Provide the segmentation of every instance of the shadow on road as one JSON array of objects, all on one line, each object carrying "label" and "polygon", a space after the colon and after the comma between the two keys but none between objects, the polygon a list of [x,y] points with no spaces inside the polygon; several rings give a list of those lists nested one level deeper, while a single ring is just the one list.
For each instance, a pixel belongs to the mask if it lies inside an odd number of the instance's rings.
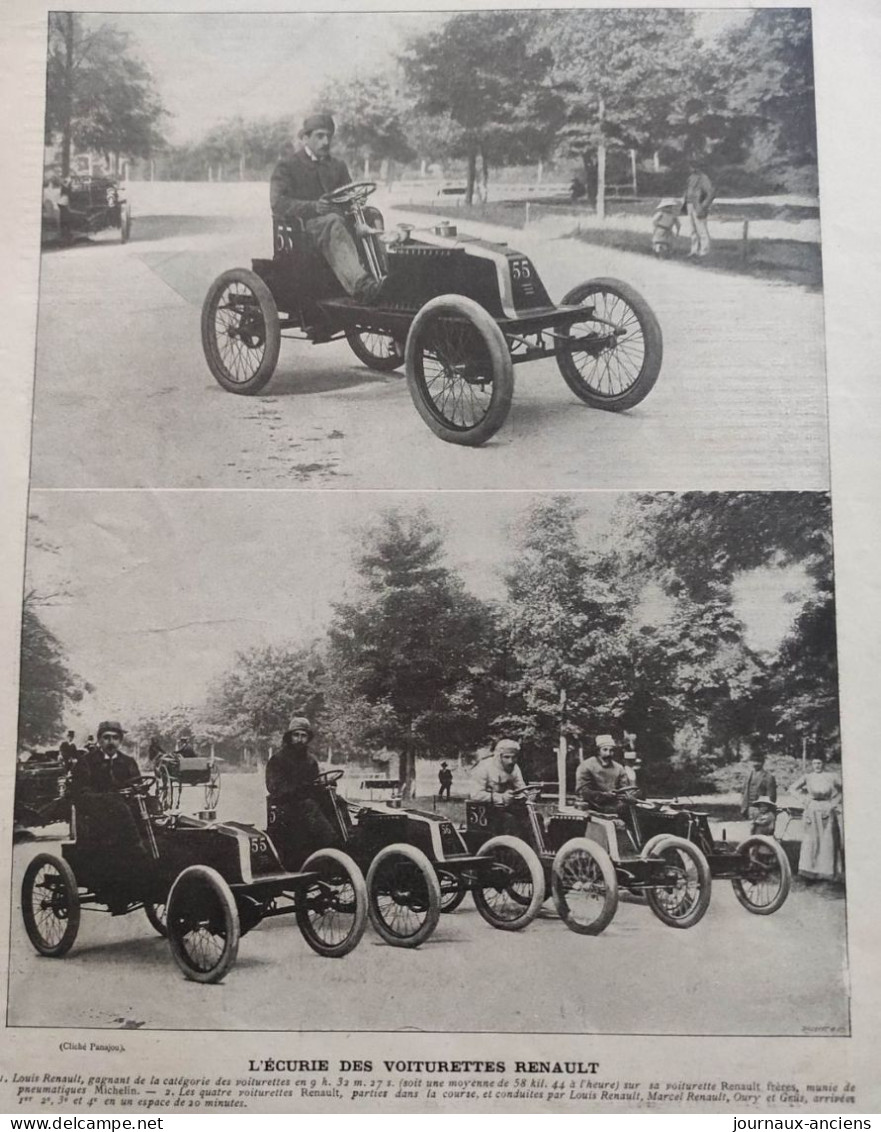
[{"label": "shadow on road", "polygon": [[315,372],[291,362],[282,362],[277,370],[267,391],[272,396],[290,396],[311,395],[328,392],[332,392],[370,385],[391,385],[400,379],[376,373],[366,368],[332,369],[325,369]]}]

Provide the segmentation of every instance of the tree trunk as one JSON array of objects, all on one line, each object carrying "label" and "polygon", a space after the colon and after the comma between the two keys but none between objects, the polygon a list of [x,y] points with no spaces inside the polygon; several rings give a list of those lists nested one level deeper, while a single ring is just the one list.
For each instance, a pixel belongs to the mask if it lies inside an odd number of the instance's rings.
[{"label": "tree trunk", "polygon": [[637,161],[635,149],[631,148],[630,153],[632,181],[632,187],[634,196],[638,195]]},{"label": "tree trunk", "polygon": [[481,150],[481,183],[480,192],[481,200],[486,203],[488,199],[488,183],[489,169],[486,154]]},{"label": "tree trunk", "polygon": [[62,169],[62,176],[67,177],[70,172],[72,145],[73,95],[74,51],[74,13],[61,13],[65,20],[64,34],[65,50],[65,86],[62,137],[62,151],[61,155]]},{"label": "tree trunk", "polygon": [[477,166],[477,151],[471,150],[468,154],[467,175],[465,201],[466,205],[473,205]]},{"label": "tree trunk", "polygon": [[544,164],[542,159],[540,158],[537,163],[536,174],[536,184],[541,185],[543,178],[543,168]]},{"label": "tree trunk", "polygon": [[370,159],[369,155],[365,155],[363,163],[363,176],[365,180],[369,179],[370,175]]},{"label": "tree trunk", "polygon": [[242,181],[244,180],[245,167],[245,159],[244,152],[241,151],[239,161],[239,180]]},{"label": "tree trunk", "polygon": [[598,220],[603,221],[605,217],[605,182],[606,160],[606,149],[603,134],[605,107],[604,98],[599,99],[598,117],[601,140],[597,147],[597,188],[596,211]]}]

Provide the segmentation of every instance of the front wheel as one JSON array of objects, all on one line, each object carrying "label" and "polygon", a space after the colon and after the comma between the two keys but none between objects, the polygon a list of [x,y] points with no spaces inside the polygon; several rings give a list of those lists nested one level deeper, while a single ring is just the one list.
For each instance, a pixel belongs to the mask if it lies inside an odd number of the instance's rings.
[{"label": "front wheel", "polygon": [[565,327],[556,337],[556,361],[567,386],[590,407],[611,411],[621,411],[631,408],[643,400],[653,388],[659,374],[663,355],[663,340],[660,325],[650,307],[638,292],[621,281],[603,278],[589,281],[573,289],[563,299],[562,306],[593,304],[593,316],[582,316]]},{"label": "front wheel", "polygon": [[477,302],[457,295],[443,295],[431,300],[420,309],[413,321],[407,338],[405,354],[408,387],[417,411],[432,431],[444,441],[469,446],[479,446],[491,438],[506,421],[513,395],[514,381],[510,350],[498,325]]},{"label": "front wheel", "polygon": [[500,835],[490,839],[478,851],[478,856],[491,858],[494,867],[485,875],[483,883],[474,888],[473,896],[478,912],[490,925],[500,930],[515,931],[527,926],[537,916],[545,897],[544,873],[538,857],[532,848],[519,838],[508,835]]},{"label": "front wheel", "polygon": [[41,955],[58,958],[66,954],[74,944],[78,932],[81,912],[77,881],[67,862],[50,854],[42,853],[34,857],[26,869],[22,884],[21,905],[26,933],[35,948]]},{"label": "front wheel", "polygon": [[348,343],[359,360],[372,369],[379,372],[392,372],[404,364],[404,350],[400,341],[393,336],[373,331],[359,330],[350,332],[347,336]]},{"label": "front wheel", "polygon": [[690,928],[701,920],[709,907],[711,894],[711,874],[705,855],[696,845],[680,837],[668,836],[660,839],[655,838],[644,848],[641,856],[646,860],[661,860],[664,864],[662,872],[645,891],[647,902],[654,913],[663,923],[676,928]]},{"label": "front wheel", "polygon": [[385,847],[374,858],[367,875],[368,907],[371,923],[380,936],[392,946],[413,948],[419,946],[433,933],[439,920],[441,900],[439,882],[430,861],[422,851],[404,843]]},{"label": "front wheel", "polygon": [[144,912],[150,924],[157,933],[163,937],[167,937],[167,907],[165,903],[144,903]]},{"label": "front wheel", "polygon": [[223,978],[236,959],[240,935],[239,917],[233,894],[224,878],[213,868],[197,865],[183,870],[172,885],[167,902],[167,934],[173,957],[187,978],[200,983],[215,983]]},{"label": "front wheel", "polygon": [[791,886],[792,877],[790,863],[782,846],[775,839],[762,835],[752,835],[737,846],[737,855],[741,863],[741,875],[731,881],[736,898],[745,909],[757,915],[769,915],[777,911],[787,899]]},{"label": "front wheel", "polygon": [[598,935],[608,926],[616,912],[618,904],[618,881],[613,862],[603,847],[587,838],[580,837],[569,840],[558,851],[552,864],[551,891],[555,908],[562,921],[570,930],[579,934]]},{"label": "front wheel", "polygon": [[260,392],[270,380],[277,364],[281,339],[278,313],[274,299],[269,289],[261,278],[248,269],[236,268],[222,273],[210,287],[202,308],[201,328],[203,349],[210,370],[220,385],[229,392],[251,396]]},{"label": "front wheel", "polygon": [[365,931],[367,919],[367,888],[361,871],[348,855],[335,849],[323,849],[312,854],[303,865],[301,871],[318,873],[317,877],[297,896],[296,917],[300,931],[308,945],[320,955],[328,957],[341,957],[349,953],[360,941]]}]

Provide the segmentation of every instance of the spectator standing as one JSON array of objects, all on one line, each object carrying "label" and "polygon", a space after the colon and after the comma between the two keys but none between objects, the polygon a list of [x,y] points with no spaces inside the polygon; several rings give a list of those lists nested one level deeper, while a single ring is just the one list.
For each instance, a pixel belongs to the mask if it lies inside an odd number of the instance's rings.
[{"label": "spectator standing", "polygon": [[708,215],[715,196],[713,183],[697,162],[692,162],[689,167],[689,175],[683,199],[683,212],[688,215],[691,225],[691,244],[690,257],[705,257],[709,252],[711,243],[708,228]]},{"label": "spectator standing", "polygon": [[453,777],[452,771],[450,770],[447,762],[443,761],[438,773],[439,785],[438,795],[439,799],[445,796],[448,801],[450,800],[450,794]]}]

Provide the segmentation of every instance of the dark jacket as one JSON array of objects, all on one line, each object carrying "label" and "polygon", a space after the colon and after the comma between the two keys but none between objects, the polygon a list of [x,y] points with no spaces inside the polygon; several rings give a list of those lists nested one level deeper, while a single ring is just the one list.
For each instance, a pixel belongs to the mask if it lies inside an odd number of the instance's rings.
[{"label": "dark jacket", "polygon": [[277,804],[300,800],[305,797],[313,795],[312,785],[321,772],[320,765],[317,759],[307,752],[299,753],[289,746],[283,745],[279,752],[273,755],[269,760],[266,767],[266,788],[269,801]]},{"label": "dark jacket", "polygon": [[623,766],[613,760],[607,767],[601,763],[598,757],[594,755],[581,762],[576,771],[576,794],[585,801],[593,801],[597,796],[628,788],[631,784]]},{"label": "dark jacket", "polygon": [[751,805],[761,796],[767,796],[775,803],[777,798],[777,784],[774,775],[763,767],[759,770],[754,767],[749,771],[744,784],[741,802],[741,815],[747,816]]},{"label": "dark jacket", "polygon": [[100,749],[89,751],[79,759],[74,769],[72,780],[73,793],[108,793],[124,787],[142,776],[136,759],[119,751],[113,759],[108,759]]},{"label": "dark jacket", "polygon": [[270,182],[270,199],[272,215],[277,220],[295,217],[306,220],[318,215],[314,202],[325,194],[350,182],[351,178],[345,162],[331,156],[322,161],[314,161],[303,148],[281,158],[273,171]]}]

